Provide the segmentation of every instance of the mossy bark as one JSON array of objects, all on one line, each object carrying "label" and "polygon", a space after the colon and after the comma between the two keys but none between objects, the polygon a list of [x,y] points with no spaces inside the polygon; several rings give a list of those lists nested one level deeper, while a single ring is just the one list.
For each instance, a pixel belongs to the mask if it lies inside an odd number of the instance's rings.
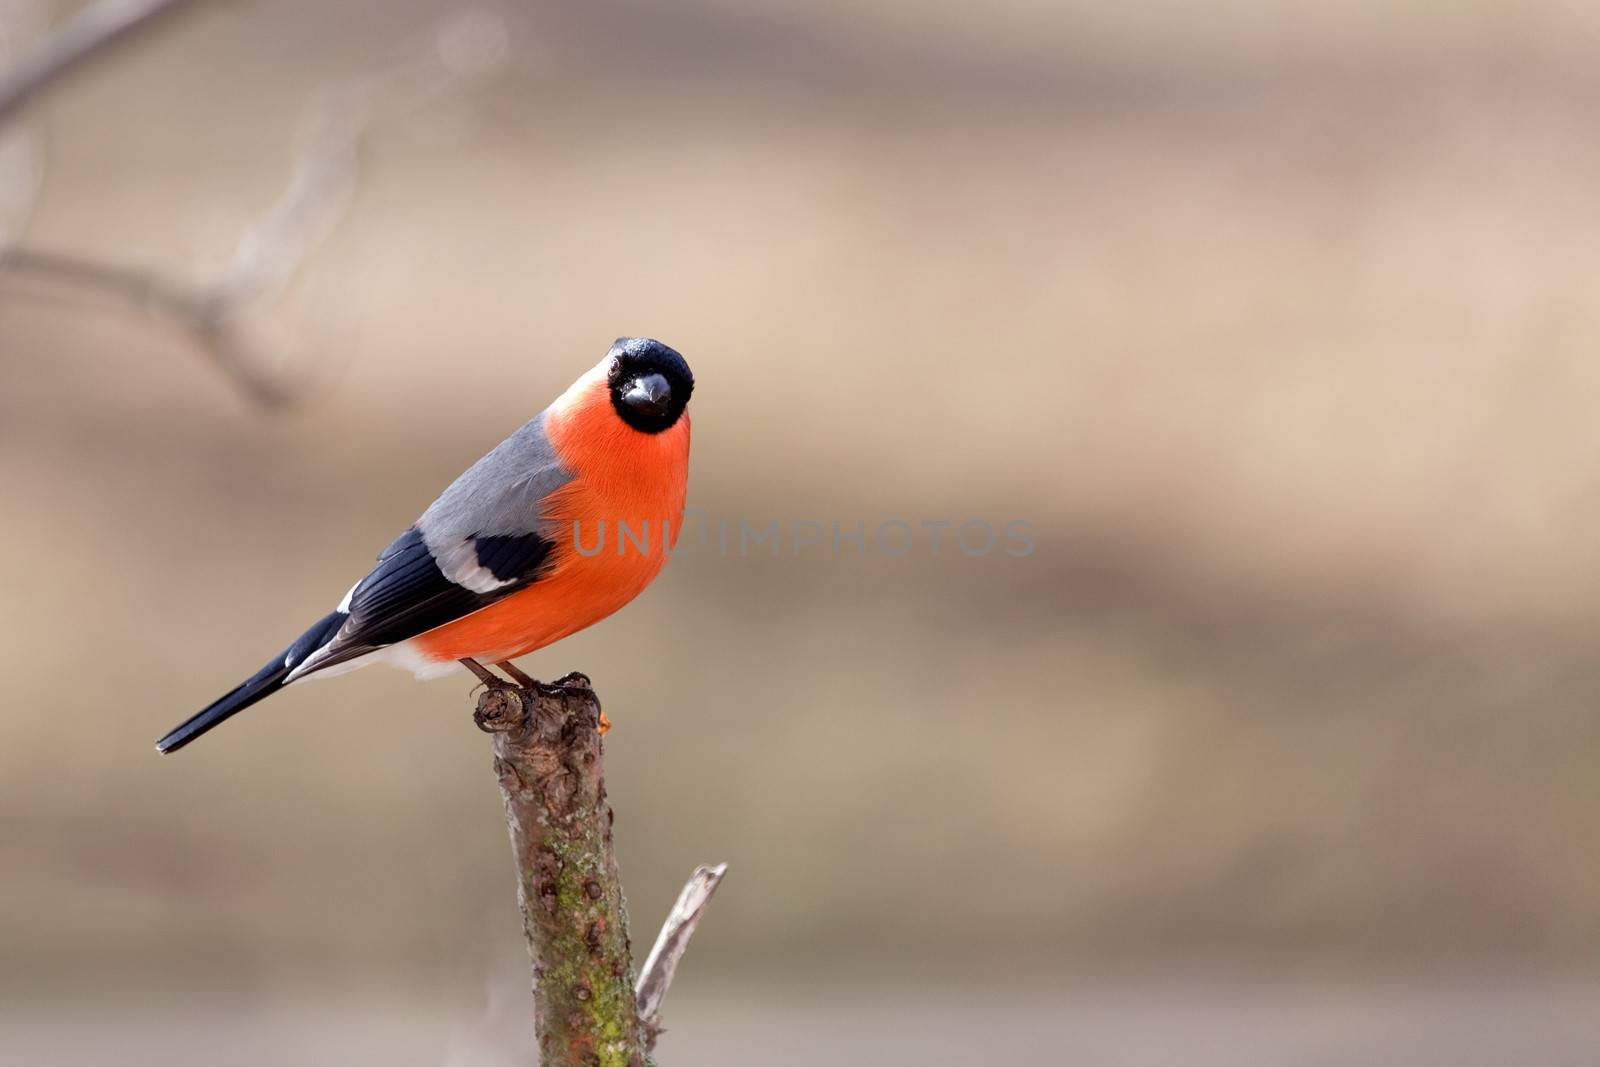
[{"label": "mossy bark", "polygon": [[493,736],[494,766],[503,796],[519,878],[519,905],[533,964],[536,1029],[543,1067],[647,1067],[646,1035],[637,1014],[627,916],[613,849],[611,812],[604,786],[598,700],[583,675],[570,675],[554,685],[524,688],[507,685],[490,688],[479,699],[476,722]]}]

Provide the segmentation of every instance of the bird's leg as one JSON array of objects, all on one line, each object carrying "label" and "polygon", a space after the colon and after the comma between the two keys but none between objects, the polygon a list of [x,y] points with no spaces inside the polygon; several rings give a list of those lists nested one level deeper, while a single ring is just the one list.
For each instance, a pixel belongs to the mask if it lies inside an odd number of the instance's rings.
[{"label": "bird's leg", "polygon": [[497,662],[494,665],[507,674],[513,682],[527,689],[533,690],[537,688],[540,683],[522,671],[510,660]]},{"label": "bird's leg", "polygon": [[475,660],[470,658],[463,658],[459,661],[485,685],[491,688],[504,687],[504,680],[494,674]]},{"label": "bird's leg", "polygon": [[480,695],[474,717],[475,724],[485,732],[505,732],[521,728],[527,721],[531,708],[518,690],[510,683],[496,675],[474,659],[464,657],[459,661],[472,672],[487,689]]}]

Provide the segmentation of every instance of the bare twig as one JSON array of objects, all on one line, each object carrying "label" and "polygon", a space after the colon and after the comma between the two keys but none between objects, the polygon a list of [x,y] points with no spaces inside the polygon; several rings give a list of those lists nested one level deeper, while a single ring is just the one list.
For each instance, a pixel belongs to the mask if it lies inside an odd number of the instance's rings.
[{"label": "bare twig", "polygon": [[22,248],[0,251],[0,269],[96,288],[123,298],[143,309],[162,314],[190,327],[219,366],[254,400],[268,406],[285,403],[294,396],[286,381],[268,370],[265,362],[231,321],[232,309],[217,290],[184,282],[147,269],[101,262],[69,254]]},{"label": "bare twig", "polygon": [[196,0],[96,0],[51,33],[37,49],[0,75],[0,123],[4,123],[45,89],[82,65],[84,61],[127,41],[162,18],[192,4]]},{"label": "bare twig", "polygon": [[154,312],[174,318],[192,330],[218,365],[254,400],[268,406],[286,403],[296,395],[292,384],[249,339],[242,313],[248,306],[268,303],[281,295],[304,260],[329,234],[353,197],[358,171],[358,148],[370,124],[372,85],[358,91],[322,90],[311,109],[308,126],[283,192],[266,213],[244,231],[227,266],[214,279],[192,282],[149,268],[115,264],[69,253],[19,247],[0,253],[0,268],[100,289]]},{"label": "bare twig", "polygon": [[698,869],[673,910],[636,987],[633,981],[627,912],[618,876],[611,831],[613,816],[606,796],[599,731],[599,704],[586,677],[574,673],[552,685],[492,685],[479,698],[474,721],[493,736],[494,764],[502,795],[519,876],[518,901],[532,962],[536,1033],[542,1067],[644,1067],[660,1027],[655,1017],[674,969],[725,866]]},{"label": "bare twig", "polygon": [[[190,282],[150,268],[109,264],[88,256],[20,248],[0,249],[0,268],[97,288],[184,323],[197,335],[212,358],[251,398],[269,406],[293,399],[298,389],[251,339],[244,320],[247,308],[267,306],[281,297],[303,264],[326,239],[347,209],[357,185],[360,145],[382,115],[410,112],[489,75],[505,63],[508,51],[504,22],[496,14],[465,8],[439,21],[423,43],[376,74],[317,92],[308,110],[308,120],[283,194],[241,235],[226,266],[213,278]],[[109,33],[110,14],[103,14],[88,28],[79,28],[77,19],[56,33],[73,35],[78,44],[48,43],[38,51],[45,56],[70,52],[75,63],[95,51],[85,44],[95,26]],[[36,60],[39,71],[28,80],[27,95],[33,95],[54,79],[43,72],[59,67]],[[140,8],[148,20],[174,3],[115,4],[104,1],[95,7]]]},{"label": "bare twig", "polygon": [[643,965],[636,987],[637,1010],[651,1047],[662,1029],[660,1021],[661,1004],[703,913],[727,871],[726,863],[712,867],[698,866],[679,895]]},{"label": "bare twig", "polygon": [[204,312],[206,298],[200,290],[142,269],[84,259],[65,253],[18,248],[0,255],[0,264],[7,269],[36,276],[81,284],[114,292],[140,306],[182,317],[198,316]]},{"label": "bare twig", "polygon": [[508,52],[505,23],[498,15],[468,7],[441,18],[412,54],[365,78],[319,90],[309,110],[310,117],[285,190],[277,202],[241,236],[228,266],[212,286],[225,303],[274,298],[286,287],[299,266],[326,237],[346,209],[355,191],[361,143],[382,116],[407,115],[488,75],[504,65]]},{"label": "bare twig", "polygon": [[[41,182],[42,170],[40,154],[33,132],[22,123],[6,124],[0,121],[0,251],[8,246],[25,223],[36,200]],[[40,35],[43,19],[38,0],[0,0],[0,71],[9,71]]]}]

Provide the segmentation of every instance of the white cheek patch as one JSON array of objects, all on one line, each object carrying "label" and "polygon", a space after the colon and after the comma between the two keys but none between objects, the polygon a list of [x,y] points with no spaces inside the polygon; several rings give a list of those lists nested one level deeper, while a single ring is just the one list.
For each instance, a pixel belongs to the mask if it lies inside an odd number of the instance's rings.
[{"label": "white cheek patch", "polygon": [[514,584],[515,579],[500,580],[490,570],[479,564],[476,545],[471,540],[460,540],[442,549],[429,545],[440,571],[451,581],[475,593],[487,594]]},{"label": "white cheek patch", "polygon": [[608,389],[608,382],[614,359],[609,353],[599,363],[579,378],[546,409],[546,418],[554,417],[558,421],[580,410],[595,398],[597,391],[602,397]]}]

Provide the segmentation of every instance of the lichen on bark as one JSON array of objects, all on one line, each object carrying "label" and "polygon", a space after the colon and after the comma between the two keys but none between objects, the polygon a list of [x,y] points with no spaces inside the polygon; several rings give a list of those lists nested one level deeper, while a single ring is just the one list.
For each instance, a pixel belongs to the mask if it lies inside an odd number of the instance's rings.
[{"label": "lichen on bark", "polygon": [[480,696],[475,720],[493,736],[494,766],[502,793],[519,876],[519,906],[533,962],[536,1031],[544,1067],[648,1067],[648,1039],[637,1013],[627,915],[611,840],[613,817],[605,792],[598,701],[586,677],[571,674],[555,684],[525,688],[508,685],[490,687]]}]

